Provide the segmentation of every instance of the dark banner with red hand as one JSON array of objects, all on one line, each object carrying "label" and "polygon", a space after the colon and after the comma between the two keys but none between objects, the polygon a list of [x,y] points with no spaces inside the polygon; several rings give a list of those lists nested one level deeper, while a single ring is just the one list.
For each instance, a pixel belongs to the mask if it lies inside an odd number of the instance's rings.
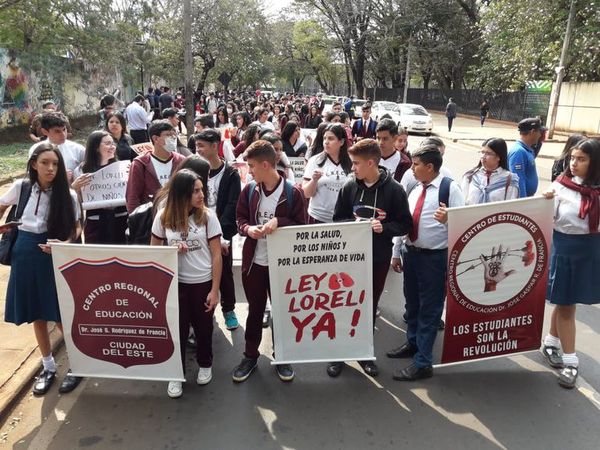
[{"label": "dark banner with red hand", "polygon": [[441,364],[461,362],[518,353],[539,348],[542,331],[552,229],[553,202],[541,197],[460,208],[451,208],[448,212],[449,247],[446,324]]}]

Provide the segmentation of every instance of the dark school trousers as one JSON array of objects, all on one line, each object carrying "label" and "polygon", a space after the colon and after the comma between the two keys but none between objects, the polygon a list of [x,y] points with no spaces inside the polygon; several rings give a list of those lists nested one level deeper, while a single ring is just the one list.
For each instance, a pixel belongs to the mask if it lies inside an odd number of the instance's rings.
[{"label": "dark school trousers", "polygon": [[373,263],[373,326],[375,323],[376,315],[378,304],[384,288],[390,265],[389,261],[378,263]]},{"label": "dark school trousers", "polygon": [[205,303],[212,286],[212,280],[204,283],[192,284],[178,283],[179,301],[179,326],[180,348],[184,372],[186,367],[185,361],[185,354],[190,324],[192,327],[197,340],[196,357],[199,367],[207,368],[212,366],[213,355],[212,350],[213,321],[214,309],[207,313]]},{"label": "dark school trousers", "polygon": [[223,263],[222,268],[222,272],[220,284],[221,302],[222,313],[230,312],[234,310],[236,302],[235,289],[233,274],[233,265],[232,250],[230,246],[228,254],[222,256]]},{"label": "dark school trousers", "polygon": [[242,282],[245,294],[248,302],[249,310],[246,322],[245,335],[245,357],[254,359],[258,358],[260,354],[258,350],[262,339],[262,320],[266,305],[267,299],[270,295],[269,272],[268,267],[256,264],[252,264],[248,272],[242,272]]},{"label": "dark school trousers", "polygon": [[404,293],[406,301],[407,339],[410,344],[418,349],[414,357],[414,365],[419,368],[427,367],[432,365],[432,349],[437,335],[439,322],[442,314],[446,292],[447,254],[447,249],[439,250],[428,250],[407,246],[404,255]]},{"label": "dark school trousers", "polygon": [[454,117],[447,117],[448,125],[448,131],[452,131],[451,130],[453,123]]}]

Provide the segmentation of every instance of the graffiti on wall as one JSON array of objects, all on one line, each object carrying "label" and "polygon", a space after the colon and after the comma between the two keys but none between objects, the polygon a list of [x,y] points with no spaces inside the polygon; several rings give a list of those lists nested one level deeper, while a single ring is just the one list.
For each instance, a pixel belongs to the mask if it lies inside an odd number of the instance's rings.
[{"label": "graffiti on wall", "polygon": [[2,102],[0,105],[0,127],[27,124],[30,120],[32,111],[29,100],[29,78],[25,71],[20,67],[19,62],[16,57],[8,55],[6,52],[0,50],[0,98]]},{"label": "graffiti on wall", "polygon": [[[13,51],[0,48],[0,128],[22,125],[27,125],[35,115],[41,111],[44,101],[52,100],[57,107],[71,118],[83,116],[96,113],[99,108],[100,99],[105,93],[123,92],[123,78],[118,70],[105,68],[63,57],[49,57],[32,61],[31,55],[20,55]],[[31,61],[36,69],[30,70]]]}]

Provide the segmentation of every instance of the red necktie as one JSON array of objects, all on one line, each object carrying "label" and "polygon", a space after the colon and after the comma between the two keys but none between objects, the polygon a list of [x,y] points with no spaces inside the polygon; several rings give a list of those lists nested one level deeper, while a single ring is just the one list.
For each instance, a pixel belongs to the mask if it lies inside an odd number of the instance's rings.
[{"label": "red necktie", "polygon": [[419,222],[423,207],[426,195],[427,188],[431,185],[425,185],[425,183],[422,187],[422,191],[418,199],[416,204],[415,209],[412,215],[413,219],[413,228],[409,235],[410,240],[414,243],[418,237],[418,230]]}]

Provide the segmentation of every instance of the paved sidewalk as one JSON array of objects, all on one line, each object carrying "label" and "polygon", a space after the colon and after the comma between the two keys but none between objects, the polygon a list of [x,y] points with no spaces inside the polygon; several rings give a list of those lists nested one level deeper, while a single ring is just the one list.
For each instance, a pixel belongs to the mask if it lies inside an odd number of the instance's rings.
[{"label": "paved sidewalk", "polygon": [[[507,142],[509,149],[519,136],[516,123],[494,120],[487,120],[482,128],[480,124],[479,117],[460,115],[453,121],[453,127],[451,132],[447,132],[447,120],[443,112],[429,111],[433,117],[434,123],[433,133],[445,140],[464,144],[479,148],[483,140],[494,137],[502,138]],[[561,153],[569,134],[559,133],[555,132],[554,139],[545,141],[537,158],[548,159],[556,159]]]}]

